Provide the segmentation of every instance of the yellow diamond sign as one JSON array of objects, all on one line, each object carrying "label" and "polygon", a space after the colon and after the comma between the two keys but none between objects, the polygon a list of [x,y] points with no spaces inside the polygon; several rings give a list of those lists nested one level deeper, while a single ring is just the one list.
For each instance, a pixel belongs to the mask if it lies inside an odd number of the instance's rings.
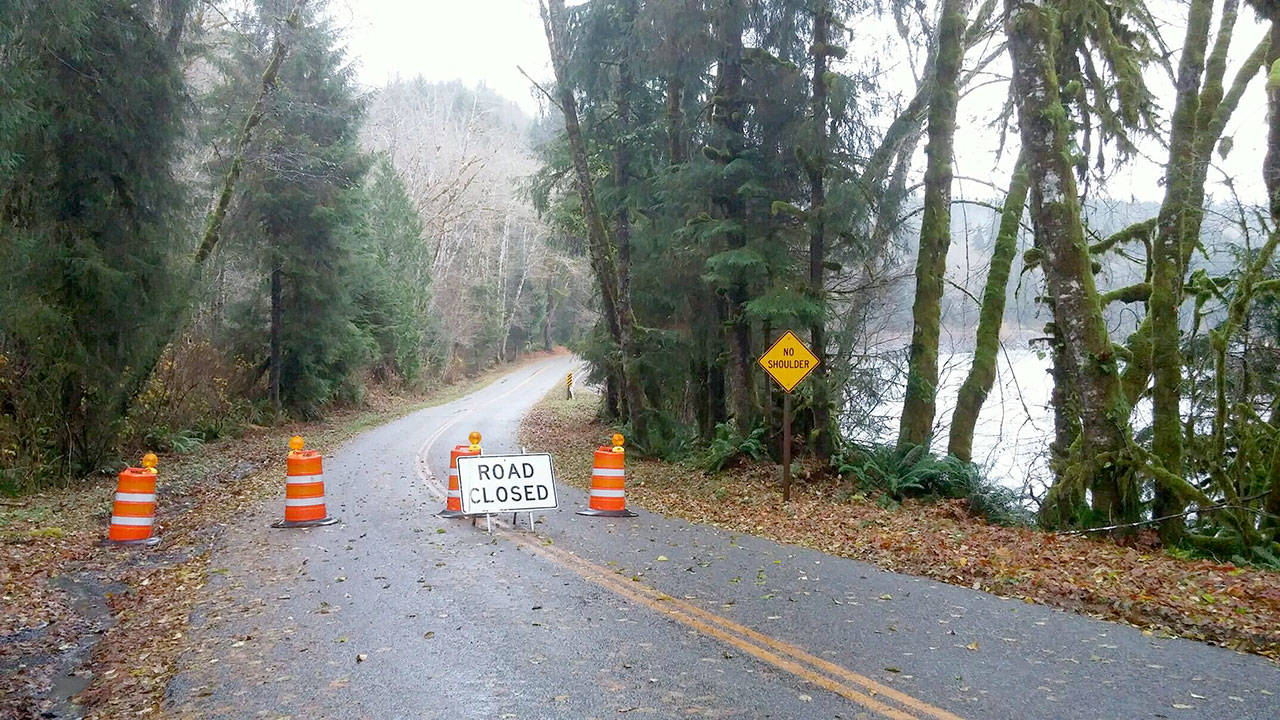
[{"label": "yellow diamond sign", "polygon": [[791,393],[794,389],[810,372],[817,367],[820,361],[793,332],[787,330],[757,362],[787,393]]}]

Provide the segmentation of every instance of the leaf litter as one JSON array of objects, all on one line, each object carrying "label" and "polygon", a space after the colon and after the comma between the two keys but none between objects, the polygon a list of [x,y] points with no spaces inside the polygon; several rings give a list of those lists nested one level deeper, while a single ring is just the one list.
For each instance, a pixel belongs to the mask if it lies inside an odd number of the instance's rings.
[{"label": "leaf litter", "polygon": [[227,523],[264,499],[280,493],[288,437],[302,433],[311,447],[331,448],[366,429],[425,406],[448,401],[472,391],[520,365],[546,356],[534,353],[523,361],[494,368],[479,376],[412,396],[371,395],[364,408],[336,410],[326,421],[289,424],[272,428],[252,426],[242,436],[204,445],[187,454],[160,457],[156,525],[162,542],[150,549],[104,546],[116,477],[99,475],[0,504],[0,691],[0,717],[17,720],[66,715],[99,718],[162,716],[166,687],[178,669],[179,656],[191,649],[190,616],[210,575],[226,576],[232,569],[208,567],[209,553]]},{"label": "leaf litter", "polygon": [[[812,463],[796,462],[791,507],[782,506],[776,464],[751,463],[713,474],[688,464],[628,457],[627,503],[671,516],[872,563],[887,570],[929,577],[943,582],[1138,626],[1153,635],[1185,637],[1280,661],[1280,573],[1208,561],[1177,558],[1165,553],[1149,534],[1127,544],[991,524],[970,513],[963,499],[929,503],[909,500],[896,507],[883,507],[872,497],[853,492]],[[592,449],[614,431],[598,420],[596,397],[586,392],[569,401],[554,391],[527,415],[521,428],[521,445],[552,451],[560,479],[585,488],[591,473]]]}]

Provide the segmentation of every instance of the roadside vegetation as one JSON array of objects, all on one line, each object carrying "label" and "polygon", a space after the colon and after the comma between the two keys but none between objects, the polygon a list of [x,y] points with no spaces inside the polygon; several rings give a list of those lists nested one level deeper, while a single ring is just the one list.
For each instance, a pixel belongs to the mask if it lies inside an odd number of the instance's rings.
[{"label": "roadside vegetation", "polygon": [[[606,417],[628,428],[636,451],[669,459],[707,448],[716,464],[777,453],[782,441],[782,395],[754,363],[784,330],[799,332],[823,362],[796,392],[792,454],[830,463],[893,498],[982,495],[993,514],[1014,520],[1002,498],[979,489],[967,463],[1004,452],[1003,439],[976,431],[986,421],[1024,414],[1038,436],[1011,472],[1039,465],[1022,500],[1047,529],[1096,530],[1124,542],[1154,526],[1164,545],[1228,561],[1280,567],[1280,257],[1280,4],[1260,1],[1194,0],[1178,4],[1081,0],[889,3],[814,0],[682,2],[546,0],[540,4],[556,83],[546,98],[564,124],[544,149],[534,195],[555,229],[583,239],[601,313],[582,351],[603,388]],[[1032,402],[1017,385],[994,391],[1014,352],[1039,356],[1036,369],[1018,380],[1047,391]]]},{"label": "roadside vegetation", "polygon": [[[244,432],[358,407],[381,394],[421,392],[535,349],[548,350],[573,338],[587,291],[578,260],[553,240],[518,187],[533,170],[534,120],[492,92],[410,78],[373,91],[358,85],[352,59],[325,0],[202,1],[180,0],[3,0],[0,11],[0,261],[8,270],[0,281],[0,495],[11,497],[115,472],[147,450],[182,453]],[[474,265],[489,268],[483,275],[459,271]]]},{"label": "roadside vegetation", "polygon": [[[743,457],[713,470],[706,456],[669,461],[627,454],[627,503],[663,514],[868,562],[888,570],[931,577],[940,581],[1134,625],[1155,636],[1176,636],[1199,640],[1280,660],[1280,573],[1195,557],[1161,547],[1154,530],[1134,537],[1123,545],[1074,533],[1057,533],[1031,527],[1017,505],[1003,505],[994,522],[983,517],[986,495],[934,463],[919,459],[907,472],[919,487],[906,492],[899,481],[877,481],[880,463],[901,465],[903,459],[868,457],[878,470],[836,472],[812,458],[798,465],[791,503],[782,504],[777,464]],[[560,479],[581,483],[591,476],[592,449],[606,442],[614,428],[599,417],[600,396],[585,392],[568,401],[560,390],[552,392],[525,418],[520,442],[553,453]]]},{"label": "roadside vegetation", "polygon": [[[0,503],[0,638],[0,718],[35,718],[46,712],[106,719],[157,715],[185,642],[190,611],[210,573],[208,553],[219,540],[223,526],[266,499],[282,496],[285,459],[291,434],[303,435],[309,447],[328,454],[358,432],[425,406],[443,403],[483,386],[514,367],[507,364],[428,392],[372,397],[365,407],[332,412],[326,419],[250,429],[238,437],[209,442],[181,453],[160,455],[157,518],[161,543],[153,550],[141,554],[103,545],[115,484],[114,478],[90,478],[67,487],[51,488]],[[64,704],[74,694],[75,706]]]}]

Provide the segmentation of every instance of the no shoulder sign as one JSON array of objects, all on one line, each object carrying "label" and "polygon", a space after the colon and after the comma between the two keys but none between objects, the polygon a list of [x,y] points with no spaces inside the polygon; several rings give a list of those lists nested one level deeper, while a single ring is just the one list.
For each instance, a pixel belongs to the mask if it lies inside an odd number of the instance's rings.
[{"label": "no shoulder sign", "polygon": [[492,514],[557,508],[552,458],[548,453],[516,455],[484,455],[459,457],[457,461],[461,506],[463,514]]}]

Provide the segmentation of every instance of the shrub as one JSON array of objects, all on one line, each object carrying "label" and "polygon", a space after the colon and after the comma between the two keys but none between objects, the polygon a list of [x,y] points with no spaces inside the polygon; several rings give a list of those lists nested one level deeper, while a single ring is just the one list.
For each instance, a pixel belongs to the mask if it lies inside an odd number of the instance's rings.
[{"label": "shrub", "polygon": [[709,445],[703,460],[703,465],[711,471],[718,471],[737,458],[745,456],[757,461],[765,457],[767,450],[764,442],[765,428],[761,426],[754,427],[744,439],[732,423],[720,423],[716,425],[714,436]]},{"label": "shrub", "polygon": [[953,456],[938,456],[931,454],[926,446],[915,446],[899,450],[889,446],[851,447],[833,461],[840,475],[851,477],[863,490],[880,492],[893,501],[899,502],[907,498],[955,498],[967,500],[971,512],[1000,524],[1030,524],[1032,516],[1014,492],[983,477],[976,465],[964,462]]}]

